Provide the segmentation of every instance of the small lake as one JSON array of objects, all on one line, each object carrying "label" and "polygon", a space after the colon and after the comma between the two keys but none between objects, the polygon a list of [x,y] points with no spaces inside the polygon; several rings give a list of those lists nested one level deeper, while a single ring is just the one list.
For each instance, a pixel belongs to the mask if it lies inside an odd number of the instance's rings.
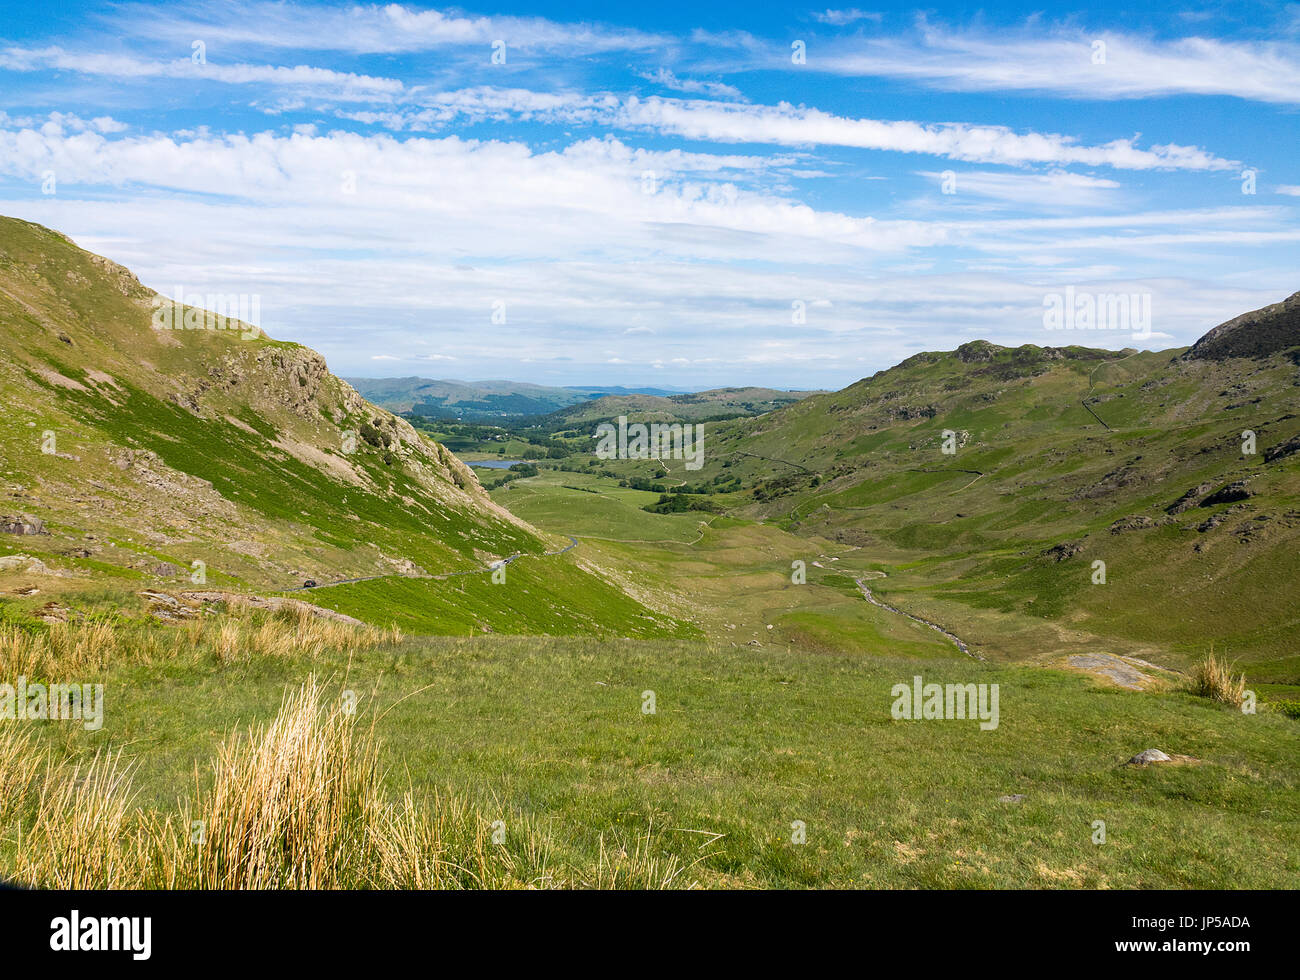
[{"label": "small lake", "polygon": [[510,466],[527,462],[526,460],[502,460],[491,459],[487,460],[464,461],[468,466],[473,467],[496,469],[509,469]]}]

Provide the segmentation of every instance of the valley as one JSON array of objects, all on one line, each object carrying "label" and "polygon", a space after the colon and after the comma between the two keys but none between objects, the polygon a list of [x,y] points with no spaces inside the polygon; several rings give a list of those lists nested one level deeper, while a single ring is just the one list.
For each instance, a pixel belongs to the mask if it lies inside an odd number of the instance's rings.
[{"label": "valley", "polygon": [[[51,720],[0,736],[0,877],[84,887],[240,886],[232,867],[266,887],[302,887],[300,854],[208,867],[177,836],[192,813],[226,827],[221,793],[243,746],[288,730],[364,746],[344,807],[349,837],[312,868],[314,887],[918,887],[1173,888],[1288,887],[1300,874],[1300,654],[1295,653],[1300,535],[1299,296],[1210,331],[1201,345],[1158,352],[964,343],[954,351],[922,353],[834,393],[722,388],[695,394],[612,393],[517,417],[439,417],[412,410],[423,379],[394,379],[395,414],[366,400],[309,349],[250,331],[153,328],[153,294],[128,271],[37,224],[0,218],[0,510],[0,682],[103,684],[104,725],[93,731]],[[599,426],[620,421],[704,426],[698,470],[680,458],[600,458]],[[964,716],[891,717],[891,691],[920,681],[957,688],[997,686],[1001,714],[991,730]],[[1197,693],[1194,678],[1212,652],[1244,673],[1252,704]],[[107,858],[93,867],[70,827],[81,819]],[[1154,745],[1177,757],[1174,765],[1129,764]],[[85,774],[129,766],[130,781]],[[1098,819],[1109,829],[1105,848],[1091,838]]]}]

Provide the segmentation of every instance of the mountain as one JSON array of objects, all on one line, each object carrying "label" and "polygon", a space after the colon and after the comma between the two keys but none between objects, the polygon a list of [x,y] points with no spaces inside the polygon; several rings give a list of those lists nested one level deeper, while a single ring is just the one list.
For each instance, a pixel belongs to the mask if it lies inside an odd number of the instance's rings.
[{"label": "mountain", "polygon": [[300,345],[273,340],[232,320],[222,329],[193,329],[203,310],[178,308],[177,329],[157,327],[156,320],[172,311],[125,268],[81,250],[59,233],[8,217],[0,220],[0,404],[8,423],[0,433],[2,509],[12,519],[28,514],[44,523],[45,535],[0,542],[12,549],[44,551],[74,572],[170,578],[202,561],[209,581],[266,588],[403,570],[478,567],[483,558],[545,548],[537,533],[491,502],[470,470],[441,446],[420,436],[407,422],[371,405],[329,371],[320,355]]},{"label": "mountain", "polygon": [[0,467],[0,618],[64,618],[106,608],[130,616],[144,611],[140,598],[174,609],[203,585],[208,596],[285,591],[311,582],[333,586],[308,592],[311,602],[371,622],[422,631],[676,635],[686,630],[674,618],[654,614],[562,548],[566,541],[541,533],[490,500],[471,470],[404,420],[369,403],[307,347],[268,338],[247,323],[168,301],[144,287],[128,270],[39,225],[0,216]]},{"label": "mountain", "polygon": [[757,415],[797,402],[813,393],[804,391],[784,391],[759,387],[730,387],[699,392],[667,395],[639,394],[613,394],[600,397],[555,412],[547,422],[581,424],[627,416],[637,421],[665,420],[689,422],[726,416]]},{"label": "mountain", "polygon": [[1240,315],[1212,329],[1189,350],[1187,357],[1218,360],[1243,357],[1260,358],[1300,346],[1300,291],[1281,302]]},{"label": "mountain", "polygon": [[[691,482],[739,478],[746,493],[732,498],[745,516],[777,521],[788,530],[836,539],[889,574],[878,591],[1006,657],[1047,661],[1082,642],[1171,664],[1191,660],[1214,642],[1219,652],[1254,665],[1254,678],[1300,684],[1300,657],[1294,646],[1300,588],[1300,374],[1293,298],[1216,327],[1190,350],[1147,352],[1026,346],[1011,349],[976,340],[949,352],[924,352],[841,391],[813,396],[762,417],[721,423],[710,430],[706,466]],[[1104,562],[1104,584],[1093,584],[1098,562]]]},{"label": "mountain", "polygon": [[367,399],[393,412],[476,422],[545,415],[563,408],[610,394],[629,395],[669,395],[674,393],[669,389],[640,388],[552,387],[527,383],[495,380],[470,382],[409,377],[405,378],[349,378],[345,380]]}]

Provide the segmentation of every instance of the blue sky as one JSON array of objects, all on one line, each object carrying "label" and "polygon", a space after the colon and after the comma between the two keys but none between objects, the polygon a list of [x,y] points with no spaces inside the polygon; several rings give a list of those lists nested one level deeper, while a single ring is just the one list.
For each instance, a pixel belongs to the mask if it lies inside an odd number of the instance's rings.
[{"label": "blue sky", "polygon": [[[162,293],[258,295],[266,331],[320,349],[337,374],[517,379],[552,384],[843,386],[921,350],[950,349],[977,336],[1005,344],[1171,347],[1189,344],[1219,321],[1300,290],[1300,3],[1096,4],[1078,8],[1003,3],[979,13],[966,6],[532,3],[445,7],[287,2],[62,4],[4,3],[0,20],[0,212],[41,222],[122,263]],[[1079,321],[1071,331],[1053,329],[1043,310],[1060,297],[1142,297],[1150,323]]]}]

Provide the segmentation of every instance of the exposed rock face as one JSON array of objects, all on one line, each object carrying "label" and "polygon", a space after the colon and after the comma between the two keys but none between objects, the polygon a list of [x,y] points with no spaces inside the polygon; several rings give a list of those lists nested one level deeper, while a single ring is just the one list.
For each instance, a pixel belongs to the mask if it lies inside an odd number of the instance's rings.
[{"label": "exposed rock face", "polygon": [[1238,480],[1226,485],[1203,499],[1199,506],[1207,507],[1244,500],[1252,496],[1252,492],[1248,489],[1246,480]]},{"label": "exposed rock face", "polygon": [[24,514],[16,517],[10,516],[0,517],[0,532],[18,535],[33,535],[48,534],[43,521],[33,516]]},{"label": "exposed rock face", "polygon": [[983,340],[975,340],[962,345],[957,348],[956,355],[958,359],[965,363],[981,363],[991,361],[1000,353],[1007,349]]},{"label": "exposed rock face", "polygon": [[1133,666],[1128,660],[1106,653],[1069,655],[1066,662],[1070,666],[1097,675],[1105,677],[1121,687],[1132,690],[1142,690],[1153,682],[1154,678]]},{"label": "exposed rock face", "polygon": [[1218,360],[1236,357],[1260,358],[1300,345],[1300,291],[1281,302],[1240,315],[1210,330],[1184,356],[1188,358]]},{"label": "exposed rock face", "polygon": [[1300,434],[1283,443],[1265,450],[1264,455],[1264,459],[1267,464],[1290,456],[1300,451]]},{"label": "exposed rock face", "polygon": [[1110,527],[1110,534],[1119,534],[1127,531],[1151,529],[1157,526],[1154,520],[1143,515],[1127,517],[1116,521]]},{"label": "exposed rock face", "polygon": [[1211,484],[1200,484],[1199,486],[1191,489],[1166,509],[1167,513],[1173,515],[1179,514],[1197,505],[1198,500],[1210,491]]},{"label": "exposed rock face", "polygon": [[1067,542],[1058,544],[1048,549],[1041,554],[1055,562],[1067,560],[1084,551],[1084,546],[1082,542]]}]

